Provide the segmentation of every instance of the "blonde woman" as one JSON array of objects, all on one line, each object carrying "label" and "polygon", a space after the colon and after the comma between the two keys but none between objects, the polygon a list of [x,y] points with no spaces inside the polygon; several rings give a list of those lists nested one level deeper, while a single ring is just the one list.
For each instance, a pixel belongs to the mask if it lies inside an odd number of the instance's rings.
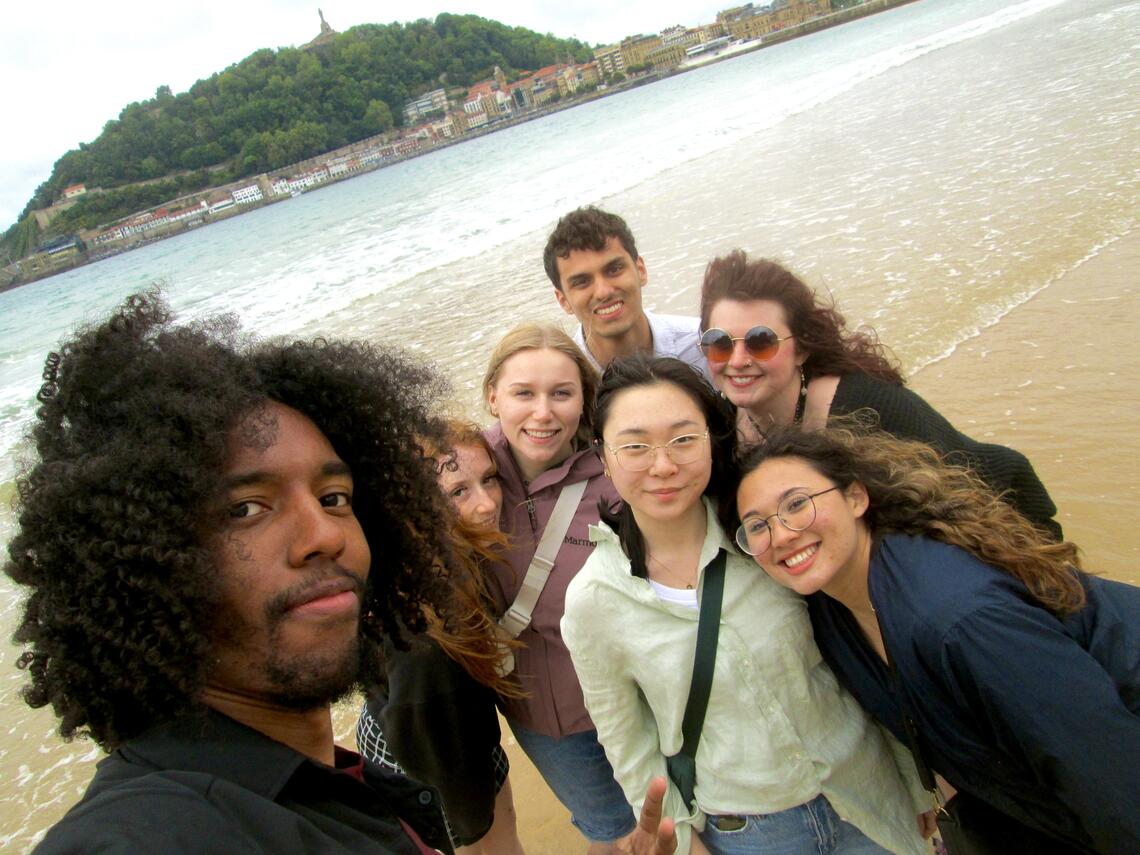
[{"label": "blonde woman", "polygon": [[589,855],[618,852],[617,843],[634,829],[635,819],[600,745],[560,630],[566,587],[593,550],[586,529],[598,519],[598,501],[614,498],[612,486],[590,444],[596,383],[596,372],[572,340],[556,327],[525,323],[506,334],[494,349],[482,386],[487,407],[498,422],[485,433],[497,462],[503,495],[502,528],[510,540],[506,566],[499,565],[493,579],[500,609],[506,610],[517,598],[562,490],[584,486],[557,549],[554,566],[518,639],[523,645],[515,653],[521,697],[505,699],[503,710],[517,740],[589,842]]}]

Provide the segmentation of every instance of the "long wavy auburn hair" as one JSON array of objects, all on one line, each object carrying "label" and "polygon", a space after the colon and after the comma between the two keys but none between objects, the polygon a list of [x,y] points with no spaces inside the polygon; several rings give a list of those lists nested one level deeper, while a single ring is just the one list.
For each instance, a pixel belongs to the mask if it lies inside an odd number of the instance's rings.
[{"label": "long wavy auburn hair", "polygon": [[[465,521],[449,507],[448,518],[444,521],[455,556],[454,587],[454,605],[457,612],[457,630],[449,631],[436,616],[429,617],[428,635],[473,678],[506,697],[516,697],[522,694],[514,677],[504,677],[497,669],[504,648],[516,648],[523,645],[499,634],[491,608],[492,599],[487,588],[487,563],[503,561],[503,551],[507,545],[507,538],[500,531],[476,527]],[[496,458],[477,424],[448,418],[442,440],[422,439],[422,451],[431,462],[438,476],[456,468],[456,449],[465,446],[483,448],[494,467]]]}]

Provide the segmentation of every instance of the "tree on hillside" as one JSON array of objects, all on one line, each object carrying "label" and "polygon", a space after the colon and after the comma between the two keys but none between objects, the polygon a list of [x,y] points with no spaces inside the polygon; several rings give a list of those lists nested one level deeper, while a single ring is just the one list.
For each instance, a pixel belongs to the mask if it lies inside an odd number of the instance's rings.
[{"label": "tree on hillside", "polygon": [[[79,183],[112,191],[135,183],[202,170],[218,170],[217,177],[237,178],[276,168],[402,125],[406,100],[442,85],[461,88],[490,76],[496,64],[511,78],[570,57],[585,62],[593,56],[586,45],[471,15],[440,14],[434,21],[422,19],[405,24],[361,24],[312,49],[264,49],[176,94],[166,85],[158,87],[152,100],[126,105],[117,117],[107,122],[98,138],[62,155],[26,206],[19,219],[58,200],[66,186]],[[102,205],[90,205],[87,218]],[[12,249],[6,233],[4,245]]]}]

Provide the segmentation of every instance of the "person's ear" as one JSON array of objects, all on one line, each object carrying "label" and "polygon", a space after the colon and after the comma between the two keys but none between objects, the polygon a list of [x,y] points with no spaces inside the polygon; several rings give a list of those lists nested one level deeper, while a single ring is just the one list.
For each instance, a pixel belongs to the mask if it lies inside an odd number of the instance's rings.
[{"label": "person's ear", "polygon": [[643,287],[647,284],[648,278],[647,269],[643,257],[639,255],[636,261],[636,266],[639,276],[640,285]]},{"label": "person's ear", "polygon": [[572,306],[561,289],[556,287],[554,290],[555,296],[557,301],[561,307],[567,314],[574,315],[574,311]]},{"label": "person's ear", "polygon": [[488,393],[487,397],[488,409],[493,417],[498,418],[497,401],[497,395],[493,388]]},{"label": "person's ear", "polygon": [[844,491],[845,497],[849,504],[855,517],[860,518],[864,515],[869,506],[869,495],[865,486],[860,481],[853,481]]}]

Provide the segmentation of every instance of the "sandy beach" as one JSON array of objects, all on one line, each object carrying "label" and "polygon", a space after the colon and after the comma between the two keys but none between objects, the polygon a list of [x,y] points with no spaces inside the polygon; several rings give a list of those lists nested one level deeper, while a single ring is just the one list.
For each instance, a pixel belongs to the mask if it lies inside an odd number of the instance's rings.
[{"label": "sandy beach", "polygon": [[[1088,570],[1136,584],[1140,582],[1140,545],[1131,526],[1130,512],[1139,505],[1137,482],[1140,477],[1140,444],[1132,429],[1140,401],[1140,349],[1133,340],[1140,306],[1133,275],[1140,266],[1140,234],[1134,232],[1110,245],[941,360],[913,375],[912,386],[961,429],[979,438],[1014,446],[1029,456],[1058,505],[1066,536],[1082,546]],[[564,855],[585,850],[585,841],[569,823],[569,816],[513,740],[506,722],[502,722],[520,831],[528,855]],[[1071,442],[1072,435],[1088,431],[1104,438],[1101,443]]]},{"label": "sandy beach", "polygon": [[[183,319],[228,312],[257,336],[364,338],[432,364],[453,383],[453,410],[487,421],[477,390],[494,340],[523,318],[570,323],[557,307],[538,260],[556,218],[580,204],[596,203],[627,217],[650,270],[645,305],[660,312],[695,314],[704,265],[734,247],[781,259],[817,288],[832,291],[851,324],[873,324],[896,352],[915,389],[959,428],[976,438],[1016,447],[1031,459],[1059,508],[1059,520],[1093,572],[1140,585],[1140,542],[1132,528],[1140,475],[1134,419],[1140,408],[1140,351],[1133,339],[1139,309],[1134,276],[1140,261],[1140,175],[1135,168],[1140,89],[1130,35],[1140,30],[1140,6],[1127,0],[959,0],[918,3],[605,98],[201,229],[0,296],[0,516],[0,542],[14,531],[10,502],[45,356],[77,326],[103,317],[129,293],[160,281]],[[0,677],[0,852],[28,853],[49,826],[81,797],[101,751],[87,739],[62,744],[51,709],[30,710],[19,695],[26,675],[13,667],[19,646],[8,644]],[[587,845],[504,728],[522,837],[531,855],[583,853]],[[0,578],[0,628],[12,637],[26,592]],[[338,742],[351,746],[360,702],[352,698],[334,711]]]},{"label": "sandy beach", "polygon": [[1086,570],[1140,585],[1140,540],[1136,535],[1134,513],[1140,505],[1140,444],[1134,427],[1140,408],[1140,348],[1135,340],[1140,308],[1135,276],[1140,266],[1140,233],[1134,231],[1109,245],[943,359],[914,375],[912,386],[961,429],[976,438],[1013,446],[1029,456],[1057,505],[1066,537],[1082,547]]}]

